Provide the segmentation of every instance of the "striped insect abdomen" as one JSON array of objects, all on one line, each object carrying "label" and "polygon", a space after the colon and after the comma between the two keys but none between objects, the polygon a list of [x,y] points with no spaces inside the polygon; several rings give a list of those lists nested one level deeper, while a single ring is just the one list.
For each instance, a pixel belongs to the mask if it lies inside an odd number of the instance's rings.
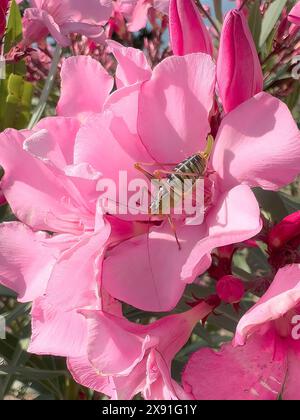
[{"label": "striped insect abdomen", "polygon": [[207,163],[207,159],[200,154],[196,154],[181,162],[176,166],[166,180],[166,185],[160,187],[156,197],[152,202],[150,208],[151,214],[164,214],[163,209],[167,208],[168,204],[171,209],[175,207],[178,202],[182,200],[183,194],[189,192],[184,189],[185,181],[189,180],[190,190],[198,179],[202,178],[205,174]]},{"label": "striped insect abdomen", "polygon": [[171,185],[179,179],[182,184],[186,179],[190,179],[194,184],[198,178],[199,179],[203,177],[205,173],[207,164],[207,160],[199,154],[195,154],[177,165],[173,171],[178,173],[173,173],[168,176],[168,183]]}]

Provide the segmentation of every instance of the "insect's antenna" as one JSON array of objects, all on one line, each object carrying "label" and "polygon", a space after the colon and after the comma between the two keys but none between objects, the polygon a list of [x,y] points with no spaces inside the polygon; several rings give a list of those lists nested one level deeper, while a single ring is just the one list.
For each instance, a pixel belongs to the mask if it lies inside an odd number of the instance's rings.
[{"label": "insect's antenna", "polygon": [[[138,209],[134,207],[127,204],[126,205],[121,203],[118,201],[108,197],[105,197],[105,200],[107,200],[111,202],[120,206],[123,206],[127,208],[131,209],[135,211]],[[146,212],[141,212],[141,214],[145,215],[149,214]]]},{"label": "insect's antenna", "polygon": [[207,140],[206,148],[205,148],[204,152],[201,153],[202,155],[205,159],[209,159],[210,156],[212,152],[214,144],[214,139],[212,135],[208,135]]},{"label": "insect's antenna", "polygon": [[173,232],[176,242],[178,246],[179,251],[181,251],[181,246],[177,233],[175,225],[171,216],[172,215],[168,215],[168,217],[167,215],[168,221]]}]

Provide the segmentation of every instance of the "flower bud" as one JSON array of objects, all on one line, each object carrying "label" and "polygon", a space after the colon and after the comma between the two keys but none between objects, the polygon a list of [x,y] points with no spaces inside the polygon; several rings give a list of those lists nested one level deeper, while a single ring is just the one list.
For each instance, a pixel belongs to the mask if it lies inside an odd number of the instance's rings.
[{"label": "flower bud", "polygon": [[219,297],[222,301],[228,303],[232,304],[240,302],[245,292],[245,288],[243,283],[240,279],[235,277],[231,275],[228,275],[221,278],[217,283],[216,289]]},{"label": "flower bud", "polygon": [[263,90],[263,74],[254,42],[244,13],[237,10],[232,10],[226,16],[223,27],[221,37],[219,54],[217,64],[217,78],[220,96],[225,112],[228,113],[239,105]]},{"label": "flower bud", "polygon": [[298,211],[286,217],[280,222],[276,225],[273,228],[269,234],[268,241],[269,250],[278,249],[282,247],[288,242],[295,238],[300,236],[300,211]]},{"label": "flower bud", "polygon": [[170,34],[171,44],[174,54],[180,56],[191,53],[200,52],[206,53],[212,55],[213,49],[212,41],[209,33],[203,21],[199,11],[193,0],[170,0],[169,17]]}]

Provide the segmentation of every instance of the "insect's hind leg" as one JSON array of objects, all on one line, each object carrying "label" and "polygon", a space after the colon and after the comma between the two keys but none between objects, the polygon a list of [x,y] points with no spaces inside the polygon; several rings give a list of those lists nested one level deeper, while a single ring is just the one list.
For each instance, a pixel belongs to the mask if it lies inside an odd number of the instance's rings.
[{"label": "insect's hind leg", "polygon": [[[174,167],[178,164],[174,163],[164,163],[158,162],[148,163],[136,162],[134,165],[135,169],[136,169],[148,178],[150,181],[156,178],[157,180],[158,176],[155,175],[155,171],[153,174],[142,167],[144,166],[148,167],[161,166],[167,166]],[[161,171],[162,173],[165,171]]]},{"label": "insect's hind leg", "polygon": [[163,170],[157,169],[159,170],[155,170],[153,174],[153,177],[157,179],[161,179],[162,178],[161,174],[170,175],[177,175],[182,177],[186,177],[199,178],[199,175],[195,173],[186,172],[176,171],[169,171]]}]

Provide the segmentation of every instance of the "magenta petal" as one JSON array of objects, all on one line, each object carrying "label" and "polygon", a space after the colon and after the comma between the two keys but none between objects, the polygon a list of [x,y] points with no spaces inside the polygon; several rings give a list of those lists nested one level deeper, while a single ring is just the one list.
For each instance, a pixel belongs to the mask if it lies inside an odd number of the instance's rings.
[{"label": "magenta petal", "polygon": [[[98,116],[90,117],[86,123],[79,131],[76,141],[74,155],[75,163],[86,162],[102,174],[102,178],[97,186],[98,192],[103,194],[105,190],[110,198],[109,205],[116,207],[120,204],[123,209],[124,217],[136,220],[138,218],[148,220],[147,208],[141,212],[140,216],[129,214],[127,206],[128,202],[125,196],[122,192],[126,191],[131,181],[141,180],[147,190],[148,186],[148,181],[145,176],[134,167],[136,162],[151,162],[151,159],[147,153],[139,138],[130,125],[134,126],[134,121],[127,121],[132,119],[133,108],[127,115],[121,116],[129,99],[129,105],[131,96],[128,92],[131,88],[123,88],[115,93],[121,96],[123,89],[126,96],[115,104],[110,106],[105,112]],[[107,183],[112,184],[112,180],[115,183],[112,185],[113,193],[106,190]],[[129,192],[127,193],[129,199],[135,193]],[[115,193],[115,185],[118,186]],[[117,211],[111,211],[113,215]]]},{"label": "magenta petal", "polygon": [[300,301],[300,264],[292,264],[294,265],[287,266],[279,270],[268,290],[263,296],[241,319],[237,327],[235,339],[236,344],[244,344],[248,336],[260,329],[260,327],[270,321],[280,319],[292,309],[298,305]]},{"label": "magenta petal", "polygon": [[[174,236],[167,222],[163,227],[153,229],[149,235],[142,235],[131,239],[121,244],[110,251],[103,265],[103,284],[110,294],[120,300],[147,311],[167,311],[172,309],[177,303],[180,298],[187,283],[193,281],[201,269],[201,254],[195,264],[191,263],[189,272],[185,275],[185,264],[189,260],[191,251],[204,231],[204,227],[180,227],[177,232],[183,249],[180,252]],[[207,258],[204,263],[207,264]]]},{"label": "magenta petal", "polygon": [[168,15],[169,9],[169,0],[154,0],[153,4],[155,9],[156,9],[162,13]]},{"label": "magenta petal", "polygon": [[[50,0],[45,1],[37,0],[31,2],[33,9],[26,9],[24,14],[26,23],[25,38],[30,41],[38,41],[42,33],[42,25],[45,27],[56,41],[63,46],[68,46],[70,42],[67,36],[73,32],[80,33],[87,36],[98,36],[102,31],[101,25],[106,23],[110,16],[113,9],[111,0],[90,0],[86,3],[79,0],[66,0],[62,1]],[[42,35],[47,36],[47,31]]]},{"label": "magenta petal", "polygon": [[[100,63],[88,56],[76,56],[65,60],[61,72],[61,96],[57,108],[58,115],[71,117],[76,116],[82,118],[90,113],[100,113],[104,103],[113,87],[113,79],[100,64]],[[80,94],[74,95],[74,94],[82,84],[84,79],[84,87]]]},{"label": "magenta petal", "polygon": [[206,254],[216,248],[236,243],[238,243],[253,237],[261,231],[262,225],[260,218],[260,211],[259,206],[253,193],[249,187],[241,185],[236,187],[220,196],[218,201],[208,214],[206,219],[206,223],[208,228],[203,238],[198,240],[191,251],[190,255],[182,269],[182,276],[189,279],[197,262]]},{"label": "magenta petal", "polygon": [[58,5],[61,7],[57,7],[57,0],[48,0],[44,3],[46,8],[50,10],[56,9],[56,15],[60,21],[66,22],[70,21],[75,22],[80,22],[92,25],[100,25],[104,23],[108,20],[111,15],[113,8],[112,4],[112,0],[90,0],[83,2],[80,0],[65,0]]},{"label": "magenta petal", "polygon": [[59,178],[40,160],[23,150],[23,143],[25,140],[21,133],[14,130],[6,130],[0,137],[0,164],[4,168],[5,174],[1,182],[1,187],[13,211],[17,218],[35,229],[57,232],[78,231],[82,230],[79,225],[84,215],[77,210],[67,190],[66,179]]},{"label": "magenta petal", "polygon": [[143,336],[139,334],[139,325],[135,329],[135,324],[129,323],[126,319],[116,317],[100,311],[84,311],[84,315],[87,317],[88,323],[89,338],[88,353],[89,359],[92,365],[96,367],[101,374],[107,376],[112,375],[123,376],[127,376],[143,358],[147,349],[153,344],[153,339],[147,335]]},{"label": "magenta petal", "polygon": [[118,62],[118,66],[116,72],[116,77],[117,87],[120,88],[127,86],[150,79],[152,72],[145,55],[142,51],[134,48],[126,47],[112,40],[108,40],[107,44]]},{"label": "magenta petal", "polygon": [[56,166],[62,169],[67,165],[73,164],[73,155],[75,139],[80,125],[79,121],[74,118],[54,117],[50,117],[41,120],[34,128],[32,136],[28,139],[25,140],[25,149],[37,157],[43,160],[52,162]]},{"label": "magenta petal", "polygon": [[[127,320],[122,316],[116,316],[106,312],[86,310],[82,311],[88,322],[88,358],[83,357],[71,363],[71,370],[75,380],[84,385],[90,384],[94,389],[106,388],[109,384],[114,385],[115,394],[112,398],[130,399],[141,392],[146,399],[170,399],[185,398],[186,394],[182,389],[171,377],[171,363],[174,357],[188,340],[196,323],[209,315],[212,310],[210,306],[203,302],[189,311],[165,317],[148,325],[136,324]],[[108,307],[104,306],[109,310],[119,311],[119,307]],[[109,389],[104,392],[109,395]]]},{"label": "magenta petal", "polygon": [[128,28],[129,31],[134,32],[138,31],[146,26],[148,14],[148,11],[151,6],[151,0],[137,0],[136,5],[133,11]]},{"label": "magenta petal", "polygon": [[57,250],[51,247],[46,247],[47,235],[43,233],[34,233],[29,227],[17,222],[3,223],[0,226],[0,283],[13,290],[18,294],[18,300],[22,302],[32,301],[44,293],[50,276],[58,254]]},{"label": "magenta petal", "polygon": [[261,93],[238,107],[223,119],[217,138],[212,162],[214,170],[219,174],[222,184],[222,188],[226,190],[244,182],[251,187],[258,186],[267,189],[277,189],[293,181],[299,173],[300,163],[300,136],[299,131],[290,112],[284,103],[266,93]]},{"label": "magenta petal", "polygon": [[280,393],[285,378],[286,366],[286,360],[273,360],[274,348],[266,349],[264,343],[264,337],[256,336],[243,347],[234,348],[230,343],[222,346],[221,351],[217,352],[207,348],[200,350],[192,355],[183,373],[183,382],[184,388],[187,392],[192,394],[196,400],[276,400]]},{"label": "magenta petal", "polygon": [[[251,238],[261,230],[260,212],[258,204],[249,187],[240,185],[220,198],[215,208],[211,210],[206,219],[206,224],[199,226],[177,226],[177,234],[182,247],[180,251],[167,220],[163,226],[151,230],[149,235],[141,235],[123,243],[111,250],[104,261],[103,270],[103,284],[111,295],[136,307],[150,311],[166,311],[171,309],[176,305],[182,294],[186,284],[193,282],[197,276],[205,271],[210,266],[210,260],[207,256],[214,248],[242,241]],[[243,213],[243,218],[239,217]]]},{"label": "magenta petal", "polygon": [[[39,354],[55,354],[63,356],[77,357],[85,354],[86,322],[78,310],[83,307],[99,307],[99,282],[101,274],[102,257],[110,232],[109,224],[105,225],[99,220],[99,230],[81,237],[73,239],[74,243],[65,247],[54,266],[46,289],[43,298],[36,303],[33,313],[33,336],[29,351]],[[52,336],[53,344],[47,337]],[[65,243],[68,244],[68,236]],[[66,341],[70,339],[70,344]]]},{"label": "magenta petal", "polygon": [[299,26],[300,26],[300,2],[298,1],[297,3],[292,9],[288,17],[291,22]]},{"label": "magenta petal", "polygon": [[28,351],[35,354],[42,355],[53,355],[65,357],[80,357],[85,354],[87,343],[87,326],[85,318],[75,310],[71,310],[67,311],[62,308],[56,308],[48,304],[46,298],[38,298],[34,303],[31,315],[32,319],[32,333],[31,342]]},{"label": "magenta petal", "polygon": [[171,57],[166,59],[154,68],[151,80],[142,85],[139,102],[138,123],[138,130],[142,141],[151,156],[158,162],[176,163],[181,161],[186,157],[204,149],[207,135],[210,131],[209,116],[213,103],[215,79],[215,66],[211,57],[205,54],[200,53],[179,57]]},{"label": "magenta petal", "polygon": [[74,309],[97,304],[98,285],[99,277],[101,273],[101,265],[106,243],[110,233],[110,228],[108,224],[100,231],[92,234],[86,234],[72,247],[63,252],[59,257],[51,275],[45,294],[46,301],[54,307],[66,310]]},{"label": "magenta petal", "polygon": [[297,352],[291,349],[290,348],[288,355],[287,375],[286,376],[285,383],[282,394],[282,400],[300,400],[300,359],[299,348]]},{"label": "magenta petal", "polygon": [[146,363],[146,358],[144,358],[132,371],[129,376],[115,376],[114,381],[116,393],[116,399],[121,400],[132,400],[135,396],[143,391],[145,381]]},{"label": "magenta petal", "polygon": [[64,34],[77,33],[85,35],[88,38],[99,44],[104,44],[105,42],[105,33],[103,27],[99,25],[94,25],[82,22],[67,22],[61,25],[61,32]]},{"label": "magenta petal", "polygon": [[67,366],[73,377],[76,382],[86,387],[108,396],[113,399],[116,399],[116,395],[115,386],[112,378],[107,376],[102,376],[96,368],[92,366],[86,355],[78,358],[69,358],[67,362]]},{"label": "magenta petal", "polygon": [[70,45],[70,41],[61,31],[60,27],[51,14],[47,13],[47,11],[35,8],[26,8],[24,14],[24,18],[25,26],[24,37],[26,42],[30,43],[36,41],[40,41],[41,37],[46,36],[48,31],[52,36],[61,46],[65,47]]},{"label": "magenta petal", "polygon": [[111,96],[105,105],[105,112],[100,115],[90,117],[80,130],[77,136],[74,153],[74,163],[80,163],[85,162],[90,164],[97,170],[102,173],[105,178],[115,180],[118,186],[119,171],[126,170],[129,178],[143,177],[134,167],[134,163],[139,162],[149,162],[150,158],[140,140],[136,132],[136,123],[138,91],[137,86],[129,86],[116,91]]}]

